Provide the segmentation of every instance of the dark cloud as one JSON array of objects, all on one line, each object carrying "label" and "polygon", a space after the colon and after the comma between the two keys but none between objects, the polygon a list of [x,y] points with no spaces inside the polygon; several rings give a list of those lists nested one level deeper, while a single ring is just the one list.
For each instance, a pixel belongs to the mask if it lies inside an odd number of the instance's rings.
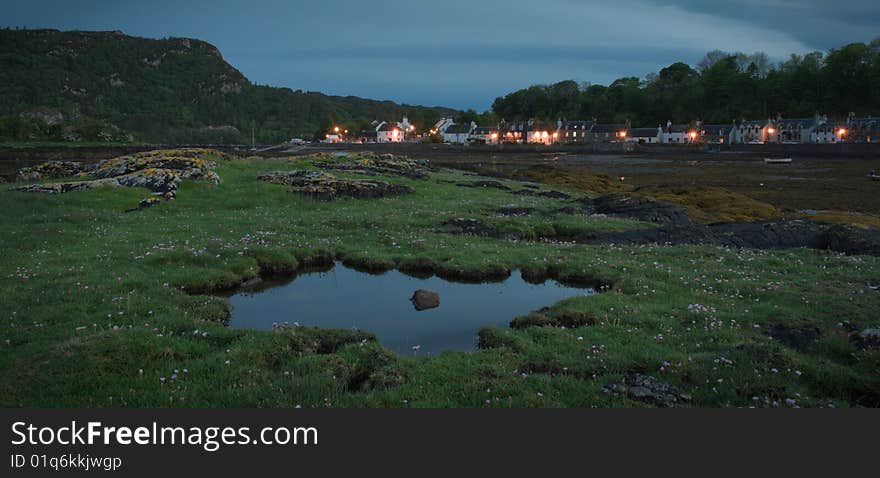
[{"label": "dark cloud", "polygon": [[728,0],[721,2],[654,0],[618,0],[614,2],[587,2],[572,0],[508,0],[504,3],[457,0],[380,4],[358,0],[338,0],[319,2],[204,0],[156,0],[149,2],[101,0],[32,0],[4,6],[2,22],[7,25],[69,29],[122,30],[130,34],[152,37],[181,36],[201,38],[218,45],[225,57],[255,82],[337,94],[348,94],[413,103],[487,108],[495,97],[526,85],[570,79],[605,84],[620,76],[642,76],[678,60],[695,64],[707,50],[764,51],[773,59],[868,39],[880,32],[880,6],[864,1],[826,3],[815,0]]}]

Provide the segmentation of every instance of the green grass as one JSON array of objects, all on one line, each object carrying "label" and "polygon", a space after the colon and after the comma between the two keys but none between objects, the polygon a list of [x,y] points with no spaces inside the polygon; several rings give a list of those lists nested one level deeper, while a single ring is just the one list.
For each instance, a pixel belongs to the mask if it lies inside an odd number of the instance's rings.
[{"label": "green grass", "polygon": [[[529,241],[551,233],[626,229],[647,226],[631,221],[552,213],[569,203],[552,199],[516,196],[500,190],[458,187],[450,183],[474,179],[446,169],[423,181],[384,177],[416,188],[412,195],[374,200],[313,201],[255,178],[262,171],[308,166],[303,161],[221,161],[221,186],[185,180],[175,200],[134,213],[124,213],[148,193],[142,189],[103,189],[52,196],[0,191],[0,244],[4,257],[0,264],[0,403],[4,406],[127,406],[290,407],[359,406],[543,407],[644,406],[603,392],[602,387],[633,371],[653,375],[693,396],[693,406],[783,406],[788,398],[803,406],[880,406],[880,354],[854,348],[838,323],[846,321],[860,328],[879,327],[878,293],[867,286],[878,282],[879,258],[835,255],[809,250],[761,251],[702,246],[587,246],[561,241]],[[387,267],[429,262],[439,269],[486,273],[503,268],[553,271],[558,276],[593,276],[615,284],[609,292],[555,303],[535,327],[484,330],[481,335],[494,347],[472,353],[450,352],[431,357],[393,355],[365,335],[351,332],[303,328],[270,332],[234,330],[223,325],[229,308],[224,297],[186,293],[233,286],[267,268],[292,269],[320,252]],[[455,218],[477,219],[524,238],[514,241],[439,233],[440,222]],[[766,332],[775,326],[820,328],[820,339],[799,351],[768,338]],[[501,217],[495,210],[507,204],[536,208],[529,217]],[[557,318],[573,314],[591,317],[590,325],[564,329]],[[689,303],[713,307],[714,313],[689,312]]]}]

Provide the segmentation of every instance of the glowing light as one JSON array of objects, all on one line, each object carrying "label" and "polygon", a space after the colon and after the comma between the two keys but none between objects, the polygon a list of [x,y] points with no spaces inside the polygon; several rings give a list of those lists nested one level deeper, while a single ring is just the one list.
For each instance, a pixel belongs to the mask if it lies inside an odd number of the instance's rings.
[{"label": "glowing light", "polygon": [[619,137],[621,138],[625,138],[627,136],[627,132],[625,131],[620,131],[618,134]]},{"label": "glowing light", "polygon": [[542,138],[547,138],[549,135],[547,131],[543,131],[541,134]]},{"label": "glowing light", "polygon": [[847,134],[847,130],[843,128],[840,128],[838,132],[838,136],[844,136]]},{"label": "glowing light", "polygon": [[697,135],[698,134],[694,131],[692,131],[689,133],[689,137],[690,137],[692,141],[696,139]]},{"label": "glowing light", "polygon": [[772,127],[771,126],[768,130],[768,133],[771,134],[771,135],[776,133],[776,129]]},{"label": "glowing light", "polygon": [[394,129],[393,131],[392,129],[392,137],[397,138],[399,135],[400,131],[398,129]]},{"label": "glowing light", "polygon": [[559,136],[558,132],[554,132],[552,136],[554,137],[552,138],[558,138]]},{"label": "glowing light", "polygon": [[498,138],[498,134],[497,133],[493,133],[490,135],[491,139],[496,140]]},{"label": "glowing light", "polygon": [[337,133],[338,133],[340,129],[337,125],[335,128],[334,126],[334,132]]}]

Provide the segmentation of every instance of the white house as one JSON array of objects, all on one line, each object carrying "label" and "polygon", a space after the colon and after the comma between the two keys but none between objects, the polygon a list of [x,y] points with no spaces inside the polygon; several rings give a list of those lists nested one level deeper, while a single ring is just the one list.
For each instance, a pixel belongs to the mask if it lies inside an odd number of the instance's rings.
[{"label": "white house", "polygon": [[400,128],[387,122],[383,121],[376,128],[377,135],[376,140],[379,143],[395,143],[402,142],[404,138],[404,133]]},{"label": "white house", "polygon": [[470,142],[481,144],[495,144],[499,143],[500,135],[498,128],[490,127],[482,127],[478,126],[471,131],[469,138]]},{"label": "white house", "polygon": [[680,144],[693,142],[697,139],[695,134],[690,134],[697,132],[685,124],[674,124],[670,121],[668,121],[666,127],[661,130],[661,142],[668,144]]},{"label": "white house", "polygon": [[762,144],[768,141],[769,138],[777,133],[771,120],[759,120],[757,121],[742,121],[734,130],[733,138],[735,143],[744,144]]},{"label": "white house", "polygon": [[810,133],[810,142],[822,144],[836,143],[847,140],[848,131],[846,123],[829,123],[827,122],[820,125]]},{"label": "white house", "polygon": [[441,134],[445,133],[446,129],[450,126],[454,124],[454,120],[451,118],[447,118],[445,117],[436,122],[432,129],[432,134]]},{"label": "white house", "polygon": [[624,142],[646,144],[653,144],[660,143],[663,136],[663,129],[659,126],[655,128],[631,128],[625,137]]},{"label": "white house", "polygon": [[472,122],[468,124],[453,124],[446,126],[442,133],[441,132],[444,142],[454,144],[465,144],[468,140],[472,131],[476,128],[476,124]]}]

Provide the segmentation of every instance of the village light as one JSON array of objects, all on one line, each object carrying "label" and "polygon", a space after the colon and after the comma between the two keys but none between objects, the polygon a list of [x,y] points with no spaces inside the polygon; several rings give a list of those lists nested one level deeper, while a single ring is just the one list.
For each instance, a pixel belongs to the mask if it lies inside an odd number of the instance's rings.
[{"label": "village light", "polygon": [[337,125],[335,128],[334,126],[334,131],[335,133],[339,133],[340,128]]},{"label": "village light", "polygon": [[547,131],[543,131],[541,134],[542,138],[547,138],[549,135]]},{"label": "village light", "polygon": [[771,134],[771,135],[776,133],[776,129],[772,127],[771,126],[768,130],[768,133]]},{"label": "village light", "polygon": [[392,135],[395,139],[396,138],[398,137],[400,132],[399,130],[395,128],[395,129],[392,130]]},{"label": "village light", "polygon": [[489,136],[492,137],[490,138],[494,140],[498,138],[498,134],[497,133],[493,133]]},{"label": "village light", "polygon": [[698,134],[694,131],[691,131],[689,134],[690,139],[693,141],[696,139],[697,135]]},{"label": "village light", "polygon": [[620,131],[618,134],[619,137],[621,138],[625,138],[627,135],[626,131]]},{"label": "village light", "polygon": [[841,137],[846,135],[847,134],[847,130],[844,128],[840,128],[837,135]]}]

